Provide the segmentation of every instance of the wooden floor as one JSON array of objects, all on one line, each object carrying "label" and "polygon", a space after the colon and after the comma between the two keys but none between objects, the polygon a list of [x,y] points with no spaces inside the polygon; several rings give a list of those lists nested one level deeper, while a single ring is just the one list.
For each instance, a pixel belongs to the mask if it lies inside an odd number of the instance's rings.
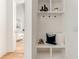
[{"label": "wooden floor", "polygon": [[17,43],[16,47],[17,45],[16,52],[12,53],[9,53],[4,56],[1,58],[0,59],[24,59],[24,42],[22,41],[17,42]]}]

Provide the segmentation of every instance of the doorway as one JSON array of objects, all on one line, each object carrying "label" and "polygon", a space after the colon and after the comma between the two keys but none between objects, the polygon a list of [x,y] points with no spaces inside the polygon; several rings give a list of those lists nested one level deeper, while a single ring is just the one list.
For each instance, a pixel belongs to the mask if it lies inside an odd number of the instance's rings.
[{"label": "doorway", "polygon": [[6,54],[2,57],[0,58],[3,59],[24,59],[24,22],[25,18],[24,20],[25,16],[24,18],[25,14],[24,15],[25,11],[25,7],[24,0],[9,0],[8,5],[8,25],[9,23],[8,29],[9,33],[8,34],[8,42],[10,43],[6,44],[9,46],[7,46],[7,50]]},{"label": "doorway", "polygon": [[16,38],[16,53],[17,57],[15,58],[19,58],[20,56],[20,59],[23,59],[24,57],[24,22],[25,18],[24,20],[25,16],[24,18],[25,14],[24,16],[25,10],[24,12],[25,8],[25,5],[23,0],[19,1],[21,0],[17,1],[16,2],[16,28],[15,32]]}]

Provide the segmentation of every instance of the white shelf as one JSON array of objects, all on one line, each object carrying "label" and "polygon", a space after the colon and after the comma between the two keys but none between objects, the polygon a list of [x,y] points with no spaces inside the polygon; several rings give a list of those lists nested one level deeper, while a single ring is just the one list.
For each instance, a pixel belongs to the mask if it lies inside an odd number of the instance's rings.
[{"label": "white shelf", "polygon": [[24,4],[25,3],[24,0],[19,0],[21,1],[16,1],[17,4]]},{"label": "white shelf", "polygon": [[47,12],[38,12],[38,14],[64,14],[64,12],[62,11],[56,11],[58,12],[54,11],[49,11]]},{"label": "white shelf", "polygon": [[36,48],[65,48],[65,46],[63,45],[57,45],[45,44],[38,44],[37,43]]},{"label": "white shelf", "polygon": [[[58,29],[58,31],[61,31],[62,25],[63,16],[62,16],[65,12],[64,11],[63,0],[38,0],[38,5],[37,14],[39,15],[37,15],[39,18],[39,20],[36,20],[39,22],[38,27],[39,31],[38,29],[38,38],[44,38],[45,40],[44,36],[41,36],[45,34],[45,32],[53,32],[55,31],[53,30]],[[65,59],[65,47],[66,49],[65,44],[60,43],[63,45],[55,45],[44,43],[46,44],[37,44],[35,45],[36,49],[37,53],[36,51],[37,55],[37,58],[35,59]],[[43,8],[44,10],[44,3],[48,9],[48,11],[44,12],[46,11],[39,11]],[[50,16],[58,16],[56,17],[51,17],[50,19]],[[59,24],[60,26],[59,27],[61,26],[61,27],[61,28],[56,28],[58,27]],[[52,19],[55,19],[53,22]],[[53,29],[51,29],[52,26]],[[54,26],[55,24],[56,26]],[[55,29],[53,28],[55,27]],[[48,17],[45,17],[46,16]]]},{"label": "white shelf", "polygon": [[[62,55],[63,55],[62,52],[65,49],[65,46],[64,45],[38,44],[36,46],[37,51],[39,51],[39,52],[37,52],[37,59],[42,59],[43,58],[43,59],[53,59],[54,56],[55,56],[54,53],[57,55],[57,59],[59,58],[58,56],[60,56],[61,59],[61,56],[64,57]],[[57,49],[58,52],[53,52],[53,50],[56,50]],[[40,49],[43,49],[43,50],[40,50]],[[46,51],[47,48],[48,50]],[[59,55],[57,55],[57,54],[59,54]],[[48,51],[48,50],[50,50]],[[56,54],[56,53],[58,53]],[[56,58],[56,57],[55,58]]]}]

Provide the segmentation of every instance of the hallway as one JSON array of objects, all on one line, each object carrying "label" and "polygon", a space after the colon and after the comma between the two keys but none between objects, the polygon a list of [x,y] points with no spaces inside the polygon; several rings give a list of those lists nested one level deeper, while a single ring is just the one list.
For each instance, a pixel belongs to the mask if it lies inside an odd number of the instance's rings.
[{"label": "hallway", "polygon": [[16,52],[12,53],[9,53],[1,58],[0,59],[24,59],[24,41],[21,41],[17,42],[16,48]]}]

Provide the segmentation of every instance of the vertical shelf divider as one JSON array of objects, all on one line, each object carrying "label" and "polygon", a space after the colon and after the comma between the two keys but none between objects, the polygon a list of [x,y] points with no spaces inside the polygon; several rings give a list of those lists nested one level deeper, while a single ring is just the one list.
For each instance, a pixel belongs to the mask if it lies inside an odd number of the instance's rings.
[{"label": "vertical shelf divider", "polygon": [[52,0],[50,0],[50,12],[52,12]]},{"label": "vertical shelf divider", "polygon": [[53,57],[52,52],[52,48],[50,48],[50,59],[52,59],[52,55]]}]

